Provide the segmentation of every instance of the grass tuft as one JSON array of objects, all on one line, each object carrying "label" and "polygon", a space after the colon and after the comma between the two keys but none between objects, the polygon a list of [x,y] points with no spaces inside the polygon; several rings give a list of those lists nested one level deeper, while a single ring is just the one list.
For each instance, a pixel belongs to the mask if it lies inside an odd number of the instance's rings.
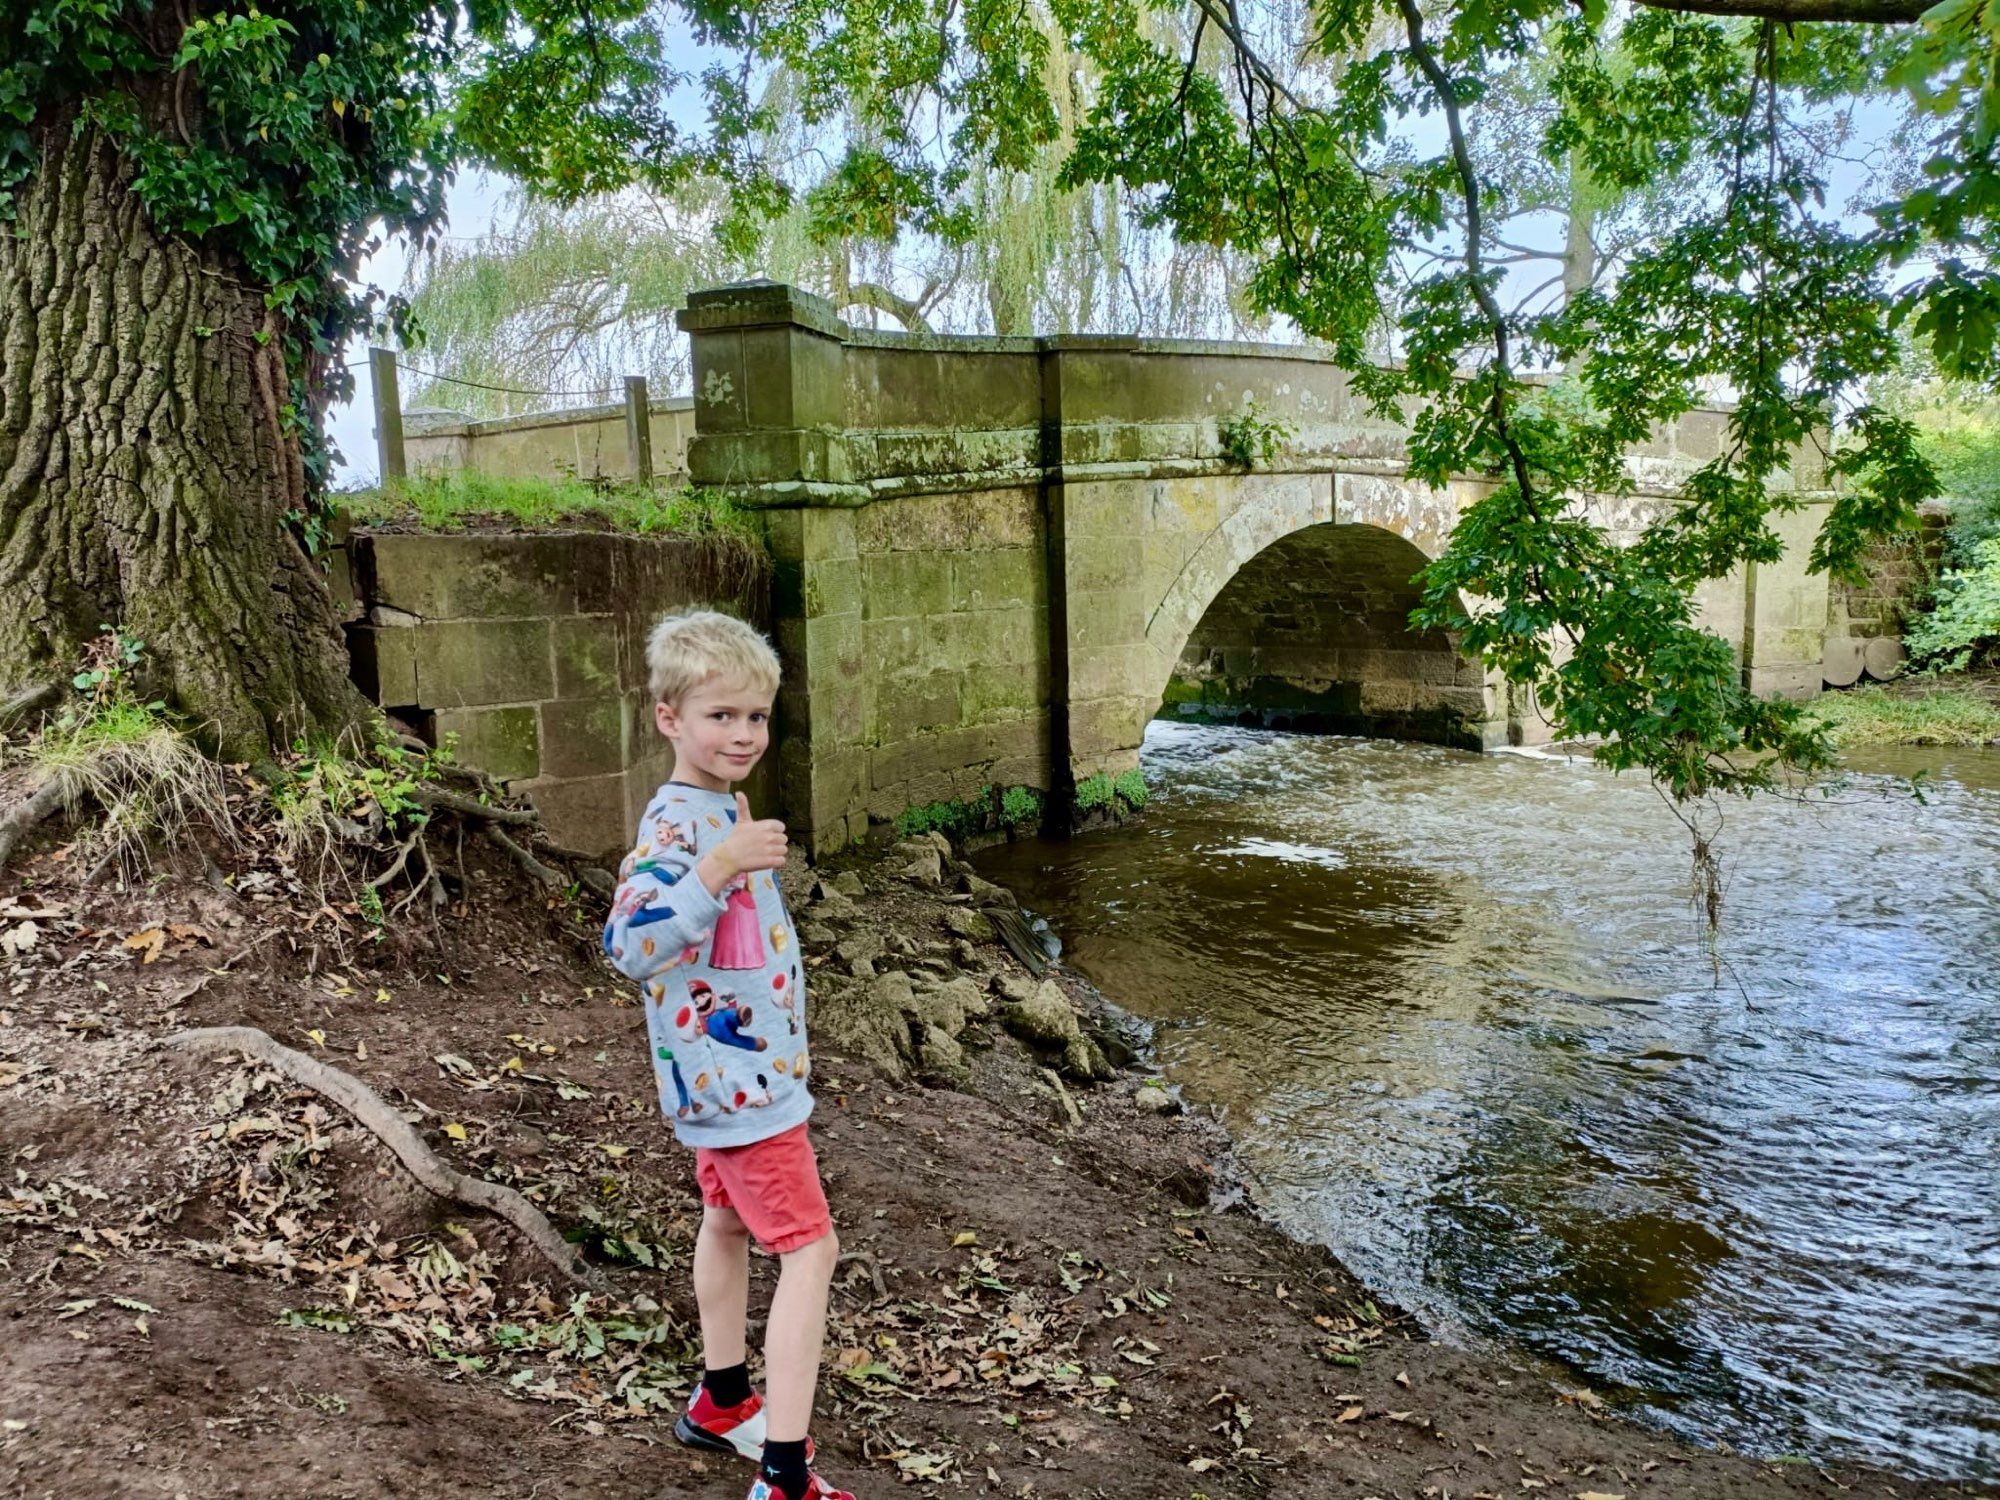
[{"label": "grass tuft", "polygon": [[36,772],[59,779],[65,804],[73,809],[88,799],[102,808],[102,817],[87,826],[77,840],[78,853],[89,867],[117,865],[124,876],[135,876],[149,868],[149,845],[180,846],[196,827],[206,827],[233,845],[236,841],[229,800],[230,784],[226,769],[205,756],[193,740],[151,707],[120,701],[99,704],[87,713],[50,725],[24,752]]},{"label": "grass tuft", "polygon": [[1977,746],[2000,740],[2000,703],[1975,688],[1932,686],[1913,680],[1893,687],[1869,686],[1823,694],[1808,705],[1806,713],[1824,723],[1836,748],[1894,745]]}]

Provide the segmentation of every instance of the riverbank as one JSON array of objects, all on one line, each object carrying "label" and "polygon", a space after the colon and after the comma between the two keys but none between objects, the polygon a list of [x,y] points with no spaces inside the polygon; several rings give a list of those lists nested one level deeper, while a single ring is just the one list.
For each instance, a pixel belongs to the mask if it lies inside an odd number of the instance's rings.
[{"label": "riverbank", "polygon": [[[593,920],[473,860],[443,938],[383,935],[267,857],[230,866],[231,886],[171,878],[137,889],[90,890],[66,879],[55,847],[33,858],[3,909],[10,991],[0,1003],[0,1151],[12,1173],[0,1201],[0,1446],[14,1496],[740,1496],[747,1476],[673,1444],[670,1418],[695,1372],[687,1267],[696,1212],[687,1159],[661,1128],[634,999],[595,955]],[[999,938],[1009,901],[928,840],[791,883],[815,995],[817,1136],[845,1252],[830,1329],[821,1466],[866,1496],[908,1483],[927,1493],[1141,1496],[1705,1496],[1967,1493],[1953,1487],[1698,1450],[1612,1418],[1597,1400],[1504,1359],[1434,1344],[1326,1256],[1215,1200],[1223,1140],[1140,1074],[1113,1066],[1122,1041],[1070,975],[1035,979]],[[583,1296],[495,1220],[432,1198],[340,1110],[257,1064],[165,1054],[149,1044],[181,1028],[250,1024],[369,1083],[455,1168],[517,1187],[583,1239],[610,1292]]]},{"label": "riverbank", "polygon": [[1967,673],[1941,677],[1909,676],[1884,684],[1867,684],[1850,689],[1824,692],[1810,703],[1808,713],[1826,726],[1837,749],[1845,750],[1887,746],[2000,746],[2000,673]]}]

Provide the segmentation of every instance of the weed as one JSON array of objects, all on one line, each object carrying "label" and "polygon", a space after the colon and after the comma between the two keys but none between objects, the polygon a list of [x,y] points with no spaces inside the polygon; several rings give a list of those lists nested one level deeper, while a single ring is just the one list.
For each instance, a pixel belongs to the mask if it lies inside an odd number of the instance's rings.
[{"label": "weed", "polygon": [[1024,786],[1011,786],[1003,793],[1001,801],[1001,819],[1010,829],[1038,823],[1043,815],[1043,797],[1035,789]]},{"label": "weed", "polygon": [[1218,420],[1218,440],[1224,456],[1233,466],[1248,470],[1275,457],[1281,445],[1295,435],[1295,428],[1282,420],[1266,416],[1263,408],[1254,398],[1246,397],[1241,410],[1236,416]]},{"label": "weed", "polygon": [[93,800],[104,815],[81,834],[76,847],[92,869],[117,864],[122,874],[133,875],[147,866],[146,849],[153,839],[180,844],[194,827],[203,824],[234,844],[227,771],[203,755],[191,738],[169,719],[161,702],[138,702],[135,684],[145,656],[143,643],[121,630],[110,627],[90,645],[72,684],[87,697],[68,705],[27,747],[24,755],[39,777],[57,779],[67,807]]}]

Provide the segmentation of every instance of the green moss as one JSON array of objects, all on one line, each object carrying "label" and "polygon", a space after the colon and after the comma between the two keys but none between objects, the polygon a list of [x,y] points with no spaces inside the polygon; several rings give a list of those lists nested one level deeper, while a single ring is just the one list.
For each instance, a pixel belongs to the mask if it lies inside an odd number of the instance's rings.
[{"label": "green moss", "polygon": [[1076,810],[1084,812],[1108,806],[1115,794],[1111,778],[1106,773],[1100,772],[1077,784],[1074,798]]},{"label": "green moss", "polygon": [[361,522],[415,521],[429,530],[457,530],[479,520],[505,520],[524,527],[549,526],[568,520],[593,519],[620,529],[646,534],[759,536],[754,518],[717,491],[689,486],[675,489],[452,471],[448,474],[412,478],[338,497],[345,509]]},{"label": "green moss", "polygon": [[1115,795],[1130,808],[1136,811],[1145,805],[1148,793],[1142,772],[1136,767],[1121,774],[1112,783]]}]

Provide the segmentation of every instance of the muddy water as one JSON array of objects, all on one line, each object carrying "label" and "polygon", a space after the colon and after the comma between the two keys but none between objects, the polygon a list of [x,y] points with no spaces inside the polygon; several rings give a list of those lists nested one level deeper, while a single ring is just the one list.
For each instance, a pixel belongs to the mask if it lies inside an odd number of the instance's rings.
[{"label": "muddy water", "polygon": [[[1322,1241],[1446,1335],[1523,1345],[1654,1421],[1764,1454],[1870,1459],[1912,1472],[2000,1479],[2000,754],[1908,751],[1867,761],[1837,801],[1733,807],[1721,839],[1729,885],[1723,942],[1711,956],[1688,905],[1686,838],[1645,783],[1574,762],[1156,724],[1145,757],[1155,795],[1142,824],[1077,840],[993,849],[979,863],[1053,921],[1071,961],[1119,1003],[1155,1023],[1159,1059],[1190,1097],[1222,1107],[1264,1207],[1296,1235]],[[1928,772],[1921,805],[1891,778]]]}]

